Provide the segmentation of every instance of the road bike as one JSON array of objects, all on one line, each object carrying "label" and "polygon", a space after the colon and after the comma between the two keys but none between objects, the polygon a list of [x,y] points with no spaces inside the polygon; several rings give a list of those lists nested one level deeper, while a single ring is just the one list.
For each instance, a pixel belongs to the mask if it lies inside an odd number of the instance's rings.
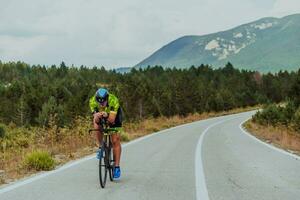
[{"label": "road bike", "polygon": [[103,189],[105,186],[107,177],[107,173],[109,173],[109,174],[110,181],[113,181],[114,173],[113,175],[115,164],[115,162],[113,158],[112,149],[111,135],[117,132],[118,131],[113,128],[109,128],[109,127],[106,120],[102,118],[100,121],[100,127],[102,127],[102,129],[91,129],[90,128],[89,133],[95,131],[101,131],[103,134],[103,139],[101,143],[101,147],[102,155],[100,159],[99,160],[99,177],[100,185]]}]

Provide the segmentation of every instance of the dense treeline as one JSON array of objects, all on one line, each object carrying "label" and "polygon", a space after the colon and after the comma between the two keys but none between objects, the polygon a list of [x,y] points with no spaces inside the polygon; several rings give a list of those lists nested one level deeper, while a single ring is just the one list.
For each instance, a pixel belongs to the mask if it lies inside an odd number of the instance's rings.
[{"label": "dense treeline", "polygon": [[253,117],[253,121],[258,123],[262,125],[283,126],[291,128],[299,132],[300,130],[300,74],[298,73],[296,80],[294,80],[292,85],[289,89],[288,96],[288,100],[284,103],[280,105],[272,104],[267,105],[263,110],[257,113]]},{"label": "dense treeline", "polygon": [[103,67],[97,67],[89,68],[84,66],[78,67],[67,67],[63,62],[58,66],[47,67],[38,65],[31,66],[21,62],[0,63],[0,123],[8,124],[12,122],[20,126],[27,125],[34,125],[47,126],[50,120],[60,126],[69,125],[76,116],[85,116],[90,114],[88,103],[89,98],[93,95],[99,86],[104,86],[119,97],[127,120],[133,120],[148,117],[180,115],[197,112],[228,110],[234,108],[272,102],[276,103],[294,97],[295,91],[299,93],[299,80],[300,72],[280,72],[276,74],[268,74],[262,75],[256,72],[235,69],[230,63],[220,69],[213,69],[209,66],[203,65],[186,69],[164,69],[158,66],[141,70],[133,69],[130,73],[122,74],[107,70]]}]

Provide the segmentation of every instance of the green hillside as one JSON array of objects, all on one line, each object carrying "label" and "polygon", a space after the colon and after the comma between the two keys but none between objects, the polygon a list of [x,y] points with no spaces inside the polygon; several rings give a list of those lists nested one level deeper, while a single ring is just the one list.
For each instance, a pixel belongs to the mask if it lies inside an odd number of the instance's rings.
[{"label": "green hillside", "polygon": [[134,67],[143,67],[158,65],[165,67],[170,67],[187,68],[193,65],[197,66],[203,64],[209,64],[215,67],[223,67],[227,62],[231,62],[237,67],[243,69],[248,69],[257,70],[263,72],[275,72],[281,70],[297,70],[300,66],[300,14],[296,14],[280,18],[264,18],[254,22],[239,26],[230,30],[202,36],[184,36],[166,45],[138,64]]}]

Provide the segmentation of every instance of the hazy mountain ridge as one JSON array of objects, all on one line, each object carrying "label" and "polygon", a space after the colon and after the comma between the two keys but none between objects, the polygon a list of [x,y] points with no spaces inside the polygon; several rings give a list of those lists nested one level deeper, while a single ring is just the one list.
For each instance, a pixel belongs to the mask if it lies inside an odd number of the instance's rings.
[{"label": "hazy mountain ridge", "polygon": [[221,67],[228,62],[232,62],[235,67],[246,69],[258,70],[262,72],[284,70],[294,70],[300,68],[300,14],[296,14],[280,18],[265,18],[246,24],[237,27],[226,31],[200,36],[184,36],[166,45],[138,64],[134,67],[144,67],[148,66],[161,65],[165,67],[171,67],[175,66],[179,68],[184,68],[192,66],[190,65],[210,64],[216,67]]}]

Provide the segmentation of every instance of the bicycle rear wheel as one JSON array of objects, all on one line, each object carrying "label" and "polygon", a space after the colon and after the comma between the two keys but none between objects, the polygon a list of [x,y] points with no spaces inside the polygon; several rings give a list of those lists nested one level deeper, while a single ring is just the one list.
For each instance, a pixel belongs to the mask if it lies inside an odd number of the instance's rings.
[{"label": "bicycle rear wheel", "polygon": [[107,164],[106,166],[107,162],[106,160],[107,153],[105,145],[101,146],[104,147],[103,152],[104,156],[103,154],[99,161],[99,175],[100,185],[103,189],[105,187],[107,176]]}]

